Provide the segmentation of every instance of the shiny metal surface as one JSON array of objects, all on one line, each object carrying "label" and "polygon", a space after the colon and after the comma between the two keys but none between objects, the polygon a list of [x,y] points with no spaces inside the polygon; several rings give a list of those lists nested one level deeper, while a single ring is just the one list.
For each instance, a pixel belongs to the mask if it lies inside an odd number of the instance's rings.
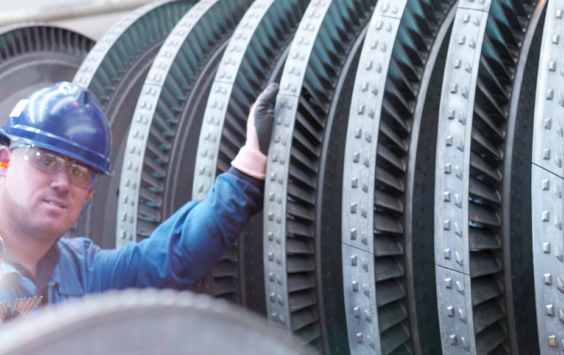
[{"label": "shiny metal surface", "polygon": [[116,175],[111,179],[103,178],[98,181],[96,189],[92,195],[92,201],[77,223],[77,234],[88,237],[104,248],[115,248],[116,215],[119,198],[119,184],[125,150],[126,139],[137,101],[148,71],[163,42],[179,20],[194,4],[190,1],[159,1],[144,6],[127,15],[107,32],[92,50],[82,64],[73,82],[89,89],[106,114],[112,130],[112,145],[111,162]]},{"label": "shiny metal surface", "polygon": [[340,216],[324,209],[326,173],[325,162],[330,161],[329,138],[333,133],[333,127],[342,126],[339,112],[350,103],[340,101],[342,96],[348,96],[349,74],[354,74],[362,42],[373,7],[371,2],[357,1],[313,1],[308,7],[296,33],[280,81],[280,89],[275,107],[275,126],[268,158],[265,193],[264,244],[266,293],[277,301],[267,303],[269,321],[273,325],[326,353],[346,349],[348,340],[340,339],[336,345],[326,335],[338,328],[337,336],[344,337],[337,319],[341,320],[342,302],[325,292],[326,282],[339,293],[341,286],[324,267],[329,262],[319,251],[338,241],[340,228],[326,232],[324,222],[326,217],[333,221]]},{"label": "shiny metal surface", "polygon": [[16,320],[2,328],[0,335],[0,355],[78,354],[157,354],[241,354],[312,354],[308,349],[298,347],[277,337],[262,319],[219,300],[212,299],[208,296],[185,292],[179,293],[169,290],[162,291],[148,289],[106,293],[52,307],[28,321]]},{"label": "shiny metal surface", "polygon": [[[220,6],[217,0],[203,0],[189,10],[174,28],[157,55],[156,59],[148,73],[134,113],[127,141],[120,181],[120,194],[121,200],[118,206],[117,216],[118,220],[116,228],[116,248],[124,247],[130,240],[137,240],[139,234],[149,236],[152,231],[146,224],[145,220],[160,222],[160,200],[157,196],[153,197],[151,193],[158,192],[142,186],[143,174],[147,174],[144,166],[145,160],[152,165],[157,165],[154,169],[153,178],[158,180],[159,164],[145,156],[154,119],[165,81],[183,44],[197,35],[195,29],[201,21],[209,21],[204,16],[214,7]],[[140,203],[139,199],[144,197],[149,201]],[[143,217],[139,220],[140,210]]]},{"label": "shiny metal surface", "polygon": [[532,213],[535,292],[539,345],[542,354],[561,354],[564,349],[564,275],[562,274],[564,257],[562,225],[563,209],[562,194],[564,170],[562,169],[563,145],[563,121],[559,114],[564,104],[564,98],[561,88],[561,64],[559,60],[562,54],[559,44],[564,32],[564,24],[563,19],[564,1],[548,1],[541,51],[539,62],[534,119],[531,192],[532,196]]},{"label": "shiny metal surface", "polygon": [[[213,184],[217,174],[228,170],[231,161],[245,141],[247,115],[254,100],[263,89],[268,81],[272,81],[281,74],[281,67],[286,59],[288,46],[307,5],[307,1],[279,0],[277,1],[255,1],[244,15],[229,42],[218,67],[202,120],[193,178],[192,199],[202,199]],[[262,249],[262,214],[256,215],[229,254],[239,256],[235,258],[227,256],[220,263],[222,272],[212,271],[207,277],[209,285],[229,279],[233,284],[237,284],[236,298],[238,302],[262,314],[266,314],[266,302],[273,302],[265,297],[262,266],[264,260],[258,251]],[[227,277],[226,270],[232,270]]]},{"label": "shiny metal surface", "polygon": [[[534,345],[528,349],[520,336],[530,331],[518,323],[519,338],[516,331],[515,319],[527,319],[529,308],[514,308],[523,301],[524,295],[513,295],[514,289],[519,288],[526,279],[513,277],[520,274],[528,259],[523,263],[516,262],[509,251],[519,239],[511,240],[509,236],[514,225],[501,217],[519,209],[509,203],[510,197],[503,199],[502,192],[507,190],[513,174],[520,174],[519,166],[507,151],[520,153],[514,142],[521,144],[519,135],[507,134],[507,128],[525,124],[521,116],[515,125],[519,110],[531,110],[526,88],[521,92],[521,85],[530,79],[526,71],[527,59],[543,8],[543,3],[531,4],[516,2],[507,7],[494,0],[489,6],[479,9],[463,1],[458,10],[448,55],[442,91],[437,148],[435,198],[435,261],[437,265],[437,289],[443,348],[445,354],[471,353],[476,354],[498,353],[502,354],[534,351]],[[453,298],[451,282],[456,279],[465,284],[465,293]],[[509,177],[502,175],[506,171],[510,172]],[[499,239],[504,233],[509,237]]]},{"label": "shiny metal surface", "polygon": [[370,22],[359,62],[350,110],[343,182],[343,247],[343,276],[345,303],[349,341],[352,353],[379,354],[382,350],[379,326],[379,317],[376,299],[377,294],[373,261],[375,248],[373,235],[375,219],[372,212],[374,204],[374,192],[373,183],[376,169],[374,156],[378,143],[378,130],[384,90],[394,42],[406,3],[402,1],[390,10],[390,4],[378,4]]},{"label": "shiny metal surface", "polygon": [[74,32],[53,26],[41,24],[24,24],[0,28],[0,88],[0,127],[8,121],[9,114],[17,102],[38,89],[49,86],[60,81],[71,81],[77,70],[89,51],[95,45],[92,40]]},{"label": "shiny metal surface", "polygon": [[[386,354],[408,352],[419,354],[438,350],[439,334],[423,329],[438,324],[438,319],[431,319],[429,315],[437,312],[432,303],[420,304],[422,298],[435,295],[434,287],[415,285],[414,275],[423,276],[422,271],[414,270],[412,257],[426,252],[413,246],[423,242],[423,235],[411,235],[411,220],[404,217],[408,212],[413,217],[413,192],[419,186],[412,186],[415,176],[421,173],[416,170],[418,134],[427,97],[426,93],[439,52],[453,19],[454,10],[450,11],[452,2],[433,3],[434,17],[424,3],[415,2],[380,2],[377,7],[368,30],[359,64],[352,96],[345,153],[343,185],[343,266],[344,280],[349,280],[356,270],[356,265],[349,260],[350,249],[359,253],[363,250],[374,259],[375,271],[370,277],[371,281],[363,284],[368,290],[359,293],[357,282],[352,276],[352,285],[344,283],[349,339],[352,354],[363,349],[370,352]],[[376,317],[367,317],[367,322],[358,322],[358,309],[376,308]],[[359,341],[361,335],[377,338],[378,345],[368,349],[369,343]],[[425,18],[430,25],[426,27],[417,22],[419,18]],[[428,127],[430,137],[435,134]],[[371,306],[363,305],[368,299]],[[372,326],[371,318],[377,319]],[[410,54],[419,52],[419,57]],[[425,336],[420,336],[420,327]],[[418,316],[427,321],[417,320]],[[412,38],[406,38],[408,32]]]}]

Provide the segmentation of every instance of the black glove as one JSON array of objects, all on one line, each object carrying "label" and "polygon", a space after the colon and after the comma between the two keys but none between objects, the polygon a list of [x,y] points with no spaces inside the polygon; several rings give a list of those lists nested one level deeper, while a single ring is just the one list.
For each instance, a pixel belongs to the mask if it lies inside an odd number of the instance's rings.
[{"label": "black glove", "polygon": [[263,180],[266,169],[266,161],[272,133],[274,121],[274,105],[279,88],[278,84],[272,83],[261,94],[258,98],[254,106],[251,108],[247,125],[247,133],[246,142],[230,165],[241,171],[248,175],[258,179]]},{"label": "black glove", "polygon": [[[254,122],[259,143],[260,152],[267,156],[270,143],[274,122],[274,105],[279,89],[279,85],[275,83],[271,83],[260,95],[255,104],[254,111]],[[252,109],[250,113],[253,113]]]}]

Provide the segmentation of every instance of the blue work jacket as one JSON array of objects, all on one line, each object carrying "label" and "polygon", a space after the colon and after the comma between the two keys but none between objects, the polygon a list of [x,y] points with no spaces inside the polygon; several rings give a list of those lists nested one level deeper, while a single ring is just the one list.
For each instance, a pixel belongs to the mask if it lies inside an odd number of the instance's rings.
[{"label": "blue work jacket", "polygon": [[[4,274],[0,279],[0,302],[6,301],[13,304],[15,298],[39,296],[46,293],[48,303],[57,303],[89,294],[119,289],[144,287],[186,289],[210,270],[241,233],[251,217],[262,209],[262,199],[261,182],[231,168],[230,172],[219,175],[205,200],[187,203],[155,230],[149,238],[139,242],[130,242],[124,248],[115,250],[103,250],[88,238],[60,238],[38,264],[36,279],[13,257],[7,256],[2,265]],[[37,280],[45,270],[52,271],[46,276],[42,287],[37,285]]]}]

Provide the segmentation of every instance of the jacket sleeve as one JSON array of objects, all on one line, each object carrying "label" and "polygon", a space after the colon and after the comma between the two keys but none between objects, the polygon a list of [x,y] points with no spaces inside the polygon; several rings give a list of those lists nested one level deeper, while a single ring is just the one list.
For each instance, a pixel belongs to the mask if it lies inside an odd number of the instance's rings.
[{"label": "jacket sleeve", "polygon": [[99,292],[111,289],[121,289],[131,287],[147,287],[185,289],[204,275],[216,264],[229,246],[233,245],[236,239],[243,230],[251,217],[262,209],[262,190],[254,184],[231,173],[226,173],[218,176],[214,185],[209,191],[205,200],[187,203],[157,228],[149,238],[138,243],[131,242],[124,248],[117,250],[102,250],[96,247],[91,250],[88,258],[92,264],[91,292]]}]

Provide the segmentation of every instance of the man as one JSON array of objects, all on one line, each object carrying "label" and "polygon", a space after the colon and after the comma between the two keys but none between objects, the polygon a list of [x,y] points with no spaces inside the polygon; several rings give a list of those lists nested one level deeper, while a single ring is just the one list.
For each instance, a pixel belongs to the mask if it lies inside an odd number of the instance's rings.
[{"label": "man", "polygon": [[261,210],[266,166],[266,159],[274,117],[271,109],[278,91],[277,84],[271,84],[259,97],[249,116],[246,143],[234,160],[228,173],[219,175],[205,200],[188,203],[157,228],[151,237],[139,243],[131,242],[124,248],[117,250],[103,250],[85,238],[60,239],[76,222],[92,193],[99,175],[112,175],[109,159],[111,136],[107,119],[92,98],[89,91],[67,82],[62,82],[36,92],[18,103],[10,115],[9,122],[0,129],[0,133],[10,141],[0,147],[0,235],[5,242],[6,256],[1,265],[3,273],[0,277],[0,301],[12,302],[16,298],[43,296],[43,303],[54,303],[96,292],[133,287],[151,287],[185,289],[200,278],[213,267],[228,247],[233,244],[251,217]]}]

